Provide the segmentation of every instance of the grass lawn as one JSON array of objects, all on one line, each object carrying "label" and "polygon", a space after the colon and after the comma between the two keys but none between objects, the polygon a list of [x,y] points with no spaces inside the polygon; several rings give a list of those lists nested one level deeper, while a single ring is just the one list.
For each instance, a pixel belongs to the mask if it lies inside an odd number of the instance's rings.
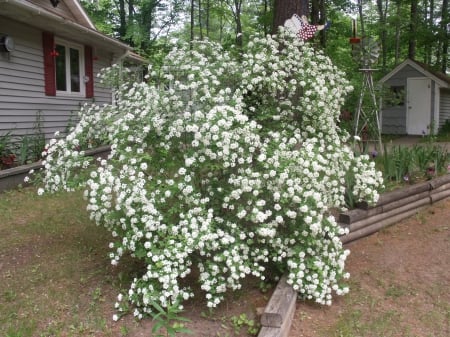
[{"label": "grass lawn", "polygon": [[[2,219],[0,227],[0,295],[2,299],[0,309],[0,335],[8,337],[43,336],[88,336],[93,335],[118,336],[121,328],[116,325],[112,326],[111,318],[113,313],[114,295],[127,286],[132,273],[124,264],[119,268],[112,268],[107,255],[109,234],[105,229],[93,225],[87,215],[81,193],[38,196],[33,188],[0,194],[0,212]],[[124,326],[123,335],[128,330]]]},{"label": "grass lawn", "polygon": [[[152,320],[148,318],[137,322],[130,313],[115,323],[112,319],[117,294],[127,291],[132,280],[141,269],[135,260],[123,258],[117,267],[113,267],[108,259],[110,234],[104,227],[97,227],[89,218],[81,192],[39,196],[32,187],[0,194],[0,213],[3,217],[0,226],[0,337],[97,336],[151,336]],[[180,315],[192,320],[186,325],[196,337],[212,337],[251,336],[247,332],[256,321],[256,310],[266,306],[270,293],[262,294],[257,282],[250,282],[243,290],[231,294],[214,313],[205,313],[206,306],[201,294],[185,305],[186,310]]]}]

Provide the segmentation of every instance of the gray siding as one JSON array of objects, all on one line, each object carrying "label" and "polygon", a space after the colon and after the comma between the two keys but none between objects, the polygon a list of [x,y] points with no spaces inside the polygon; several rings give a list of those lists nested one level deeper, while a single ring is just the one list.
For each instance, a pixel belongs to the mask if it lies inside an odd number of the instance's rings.
[{"label": "gray siding", "polygon": [[[384,134],[406,134],[406,103],[404,100],[403,105],[384,107],[382,109],[382,128],[381,132]],[[410,66],[406,66],[391,77],[387,80],[385,84],[389,86],[404,87],[405,93],[404,98],[406,101],[407,79],[409,77],[423,77],[423,74],[422,74]]]},{"label": "gray siding", "polygon": [[[382,112],[382,133],[387,134],[407,134],[406,125],[406,109],[407,101],[406,103],[407,96],[405,92],[403,105],[391,107],[383,107]],[[386,85],[393,86],[404,87],[406,93],[407,89],[407,79],[412,78],[425,77],[425,75],[409,65],[406,66],[393,75],[393,76],[386,81]],[[430,115],[430,123],[432,120],[432,112],[434,108],[435,82],[432,80],[431,104],[429,113]]]},{"label": "gray siding", "polygon": [[441,89],[440,94],[440,104],[439,123],[439,127],[441,127],[445,124],[446,120],[450,120],[450,89]]},{"label": "gray siding", "polygon": [[[42,40],[42,32],[38,30],[0,16],[0,34],[7,34],[13,37],[15,41],[15,50],[10,53],[0,53],[0,135],[10,132],[14,135],[24,135],[33,133],[37,115],[39,111],[43,121],[43,130],[47,138],[51,137],[55,131],[64,131],[72,116],[76,116],[80,106],[85,103],[94,101],[100,104],[111,102],[111,94],[109,89],[101,86],[96,75],[94,81],[94,99],[87,99],[81,96],[46,96],[44,92],[44,78]],[[109,53],[98,50],[93,46],[95,51],[94,72],[95,76],[103,67],[109,66],[110,62],[108,57]],[[75,42],[82,43],[82,41],[73,41]]]},{"label": "gray siding", "polygon": [[387,84],[391,86],[405,86],[406,89],[407,82],[407,78],[414,77],[425,77],[425,75],[412,67],[408,65],[407,64],[404,68],[399,71],[386,81],[386,85]]},{"label": "gray siding", "polygon": [[382,109],[382,128],[381,132],[384,134],[406,134],[406,113],[405,104],[400,106],[388,107]]}]

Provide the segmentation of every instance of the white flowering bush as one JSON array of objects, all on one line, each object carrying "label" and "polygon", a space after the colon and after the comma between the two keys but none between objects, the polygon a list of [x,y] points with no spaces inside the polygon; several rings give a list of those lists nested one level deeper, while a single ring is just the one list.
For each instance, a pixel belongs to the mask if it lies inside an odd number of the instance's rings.
[{"label": "white flowering bush", "polygon": [[[377,189],[383,180],[367,156],[355,157],[346,143],[348,137],[336,124],[344,97],[351,89],[342,73],[335,68],[327,57],[282,29],[277,36],[255,37],[244,54],[236,60],[218,45],[210,42],[199,42],[172,49],[164,65],[150,70],[146,83],[126,84],[115,106],[85,106],[80,113],[80,122],[67,138],[53,141],[48,145],[43,189],[50,191],[86,186],[85,194],[91,218],[112,232],[110,259],[116,265],[125,253],[145,261],[146,269],[139,278],[134,279],[127,294],[119,295],[118,309],[123,301],[131,301],[139,318],[152,312],[152,303],[168,308],[193,296],[191,285],[184,279],[195,269],[209,308],[216,307],[229,289],[239,289],[244,278],[250,274],[263,279],[274,270],[287,273],[289,282],[303,297],[330,305],[333,293],[343,294],[348,291],[342,281],[349,275],[343,270],[348,251],[343,249],[339,236],[345,234],[331,214],[332,209],[345,207],[346,176],[351,173],[354,188],[352,197],[372,202],[378,199]],[[105,140],[111,145],[111,155],[85,174],[89,162],[78,147],[81,142],[91,138]]]}]

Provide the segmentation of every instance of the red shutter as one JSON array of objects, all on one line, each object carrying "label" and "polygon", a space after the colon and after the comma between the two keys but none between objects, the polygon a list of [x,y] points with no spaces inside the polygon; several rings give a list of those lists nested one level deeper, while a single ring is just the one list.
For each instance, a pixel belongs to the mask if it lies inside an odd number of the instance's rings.
[{"label": "red shutter", "polygon": [[50,96],[56,96],[56,77],[54,47],[55,49],[54,42],[54,35],[49,32],[43,32],[42,37],[43,46],[44,66],[45,95]]},{"label": "red shutter", "polygon": [[88,46],[85,46],[85,75],[90,79],[85,83],[86,97],[86,98],[90,98],[94,97],[94,84],[93,63],[93,52],[92,47]]}]

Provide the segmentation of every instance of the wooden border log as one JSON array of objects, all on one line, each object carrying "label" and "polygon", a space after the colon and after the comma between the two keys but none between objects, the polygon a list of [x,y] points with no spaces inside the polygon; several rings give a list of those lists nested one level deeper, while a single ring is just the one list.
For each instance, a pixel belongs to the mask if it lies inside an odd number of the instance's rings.
[{"label": "wooden border log", "polygon": [[431,199],[430,199],[428,192],[426,197],[416,201],[391,210],[387,212],[384,212],[378,215],[361,220],[351,224],[348,227],[351,233],[362,228],[364,228],[373,224],[384,220],[387,218],[394,217],[398,214],[401,214],[407,212],[412,209],[416,209],[419,207],[427,205],[431,203]]},{"label": "wooden border log", "polygon": [[287,320],[293,320],[290,318],[295,310],[295,306],[297,298],[297,292],[287,282],[287,277],[285,274],[280,280],[277,285],[272,296],[271,297],[261,317],[261,325],[265,327],[279,328],[283,326]]},{"label": "wooden border log", "polygon": [[360,209],[354,209],[344,213],[340,213],[338,222],[345,224],[351,224],[374,216],[381,215],[381,214],[403,206],[417,201],[424,198],[428,197],[431,191],[425,191],[420,193],[415,194],[392,201],[381,206],[377,206],[366,210]]},{"label": "wooden border log", "polygon": [[[358,208],[366,210],[377,207],[385,205],[394,201],[399,200],[408,196],[431,190],[432,187],[429,181],[424,182],[408,186],[401,189],[388,192],[381,194],[379,199],[375,206],[370,206],[366,201],[358,202],[356,205]],[[441,183],[436,183],[437,186],[441,185]]]},{"label": "wooden border log", "polygon": [[281,330],[280,328],[261,327],[261,328],[258,334],[258,337],[276,337],[280,336]]},{"label": "wooden border log", "polygon": [[294,304],[294,308],[289,312],[289,316],[285,318],[283,324],[279,327],[272,327],[262,326],[259,332],[258,337],[289,337],[290,329],[294,317],[296,300],[292,303]]},{"label": "wooden border log", "polygon": [[392,210],[393,209],[398,208],[403,206],[417,201],[421,199],[429,197],[430,193],[430,191],[426,191],[424,192],[418,193],[389,203],[382,206],[383,212],[387,212]]},{"label": "wooden border log", "polygon": [[368,217],[376,215],[382,212],[384,208],[380,207],[374,207],[376,208],[366,209],[368,210],[362,209],[355,209],[342,213],[339,214],[339,218],[338,222],[345,224],[350,224],[357,221],[364,219]]},{"label": "wooden border log", "polygon": [[0,193],[9,190],[16,188],[20,185],[25,186],[29,186],[29,183],[25,183],[24,180],[26,176],[30,175],[30,170],[35,170],[36,172],[44,167],[42,164],[42,160],[38,162],[29,164],[11,168],[9,169],[0,170]]},{"label": "wooden border log", "polygon": [[261,327],[260,331],[259,332],[258,337],[288,337],[289,330],[287,330],[287,334],[283,335],[282,334],[282,329],[280,328],[265,327]]},{"label": "wooden border log", "polygon": [[[44,166],[41,161],[33,163],[19,166],[8,169],[0,170],[0,193],[9,190],[16,188],[20,185],[25,186],[29,186],[30,184],[24,182],[24,178],[30,175],[30,170],[38,171],[45,167]],[[102,157],[100,158],[105,158],[109,155],[110,151],[110,145],[106,146],[102,146],[97,148],[89,149],[84,151],[85,156],[91,156],[95,158]]]},{"label": "wooden border log", "polygon": [[431,182],[427,181],[413,185],[411,185],[401,189],[392,191],[381,195],[376,205],[379,206],[387,204],[412,195],[427,191],[430,191],[431,187],[430,183]]},{"label": "wooden border log", "polygon": [[400,221],[413,215],[427,206],[422,206],[417,208],[412,209],[403,213],[398,214],[392,217],[385,219],[384,220],[359,229],[344,236],[341,236],[340,238],[343,244],[346,244],[356,240],[374,233],[382,229],[383,228],[393,224]]},{"label": "wooden border log", "polygon": [[450,189],[449,189],[435,193],[430,194],[430,198],[432,203],[434,203],[447,197],[450,196]]},{"label": "wooden border log", "polygon": [[439,192],[450,189],[450,183],[446,183],[446,184],[441,185],[431,190],[430,193],[434,193]]},{"label": "wooden border log", "polygon": [[432,189],[435,189],[440,186],[445,184],[450,183],[450,174],[446,174],[446,175],[441,176],[433,179],[429,181],[429,183]]}]

